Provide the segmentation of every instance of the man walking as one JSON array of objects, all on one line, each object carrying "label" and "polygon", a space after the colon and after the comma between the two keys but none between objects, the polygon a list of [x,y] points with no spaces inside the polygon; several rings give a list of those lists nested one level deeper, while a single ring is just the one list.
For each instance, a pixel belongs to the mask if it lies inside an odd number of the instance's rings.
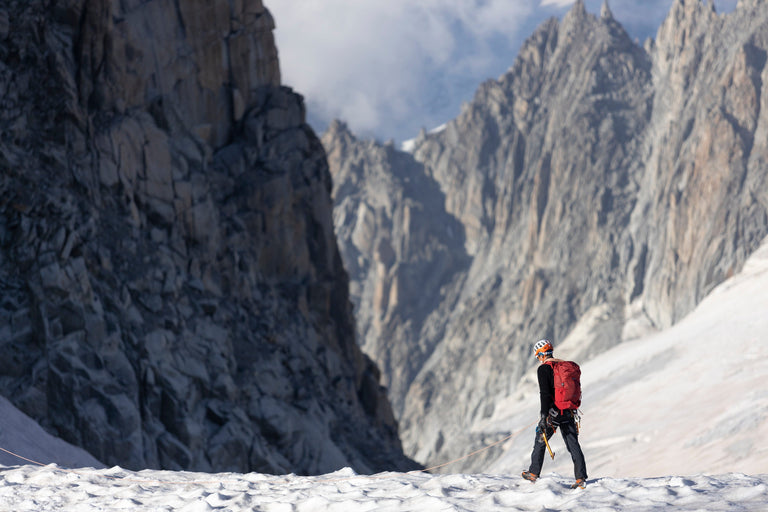
[{"label": "man walking", "polygon": [[585,460],[578,439],[578,428],[576,424],[576,412],[580,404],[581,391],[580,386],[580,368],[574,363],[553,358],[553,346],[549,340],[543,339],[534,344],[534,354],[540,363],[537,372],[540,394],[540,420],[536,430],[536,435],[529,470],[522,473],[524,479],[534,482],[539,478],[547,447],[545,436],[548,440],[559,429],[573,461],[576,481],[571,488],[585,488],[587,476]]}]

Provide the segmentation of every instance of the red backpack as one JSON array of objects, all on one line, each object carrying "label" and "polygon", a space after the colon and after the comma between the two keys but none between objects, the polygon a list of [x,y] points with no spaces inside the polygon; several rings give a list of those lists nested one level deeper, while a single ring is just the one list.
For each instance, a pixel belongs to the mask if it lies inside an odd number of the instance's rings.
[{"label": "red backpack", "polygon": [[552,367],[554,375],[554,380],[555,394],[554,398],[556,407],[562,411],[579,409],[581,403],[580,368],[575,362],[554,359],[544,362]]}]

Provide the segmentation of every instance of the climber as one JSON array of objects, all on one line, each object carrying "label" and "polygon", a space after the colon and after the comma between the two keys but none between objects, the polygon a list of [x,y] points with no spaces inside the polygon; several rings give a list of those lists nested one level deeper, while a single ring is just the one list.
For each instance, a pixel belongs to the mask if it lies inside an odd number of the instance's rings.
[{"label": "climber", "polygon": [[534,344],[534,355],[540,362],[537,372],[540,394],[540,420],[536,429],[536,435],[529,470],[522,473],[522,477],[532,482],[536,481],[540,474],[547,447],[547,441],[556,431],[558,426],[573,461],[576,481],[571,488],[585,488],[587,476],[585,459],[578,440],[577,411],[581,403],[580,370],[576,363],[553,358],[553,346],[549,340],[543,339]]}]

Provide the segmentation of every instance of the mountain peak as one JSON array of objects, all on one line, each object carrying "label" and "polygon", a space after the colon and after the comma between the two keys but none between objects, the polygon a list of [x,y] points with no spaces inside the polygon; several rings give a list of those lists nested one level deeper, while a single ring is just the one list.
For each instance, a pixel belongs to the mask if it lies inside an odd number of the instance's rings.
[{"label": "mountain peak", "polygon": [[614,19],[613,14],[611,10],[609,5],[608,0],[604,0],[604,3],[602,4],[601,11],[600,15],[602,20],[612,20]]},{"label": "mountain peak", "polygon": [[706,5],[700,0],[675,0],[672,5],[668,14],[657,33],[656,46],[660,53],[661,59],[657,62],[662,68],[674,60],[677,55],[689,48],[694,53],[698,52],[697,39],[705,36],[710,31],[712,24],[718,17],[711,1]]},{"label": "mountain peak", "polygon": [[583,0],[576,0],[571,10],[568,14],[577,18],[584,18],[587,14],[586,8]]},{"label": "mountain peak", "polygon": [[334,119],[330,124],[326,132],[335,137],[338,136],[350,136],[355,139],[353,132],[349,128],[346,122],[338,119]]},{"label": "mountain peak", "polygon": [[568,32],[576,28],[583,26],[591,20],[595,20],[595,17],[588,14],[583,0],[576,0],[571,10],[567,12],[562,21],[562,27],[564,32]]},{"label": "mountain peak", "polygon": [[737,5],[737,9],[738,9],[757,6],[759,2],[759,0],[738,0]]}]

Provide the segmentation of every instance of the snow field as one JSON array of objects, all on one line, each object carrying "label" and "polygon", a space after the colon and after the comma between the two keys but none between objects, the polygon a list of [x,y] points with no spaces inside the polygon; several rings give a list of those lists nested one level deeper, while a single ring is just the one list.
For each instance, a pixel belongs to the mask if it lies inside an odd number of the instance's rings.
[{"label": "snow field", "polygon": [[418,512],[466,511],[472,512],[566,510],[578,512],[674,510],[685,511],[762,511],[768,509],[768,475],[752,476],[734,473],[715,476],[700,475],[684,477],[632,478],[601,478],[590,481],[587,489],[569,489],[572,479],[555,474],[548,475],[533,484],[513,475],[432,475],[424,473],[386,473],[369,476],[357,475],[347,468],[328,475],[306,477],[293,475],[277,476],[226,473],[212,474],[146,470],[133,473],[119,468],[79,470],[75,473],[65,472],[53,465],[41,467],[29,465],[5,468],[0,474],[0,509],[21,512],[63,510],[89,512],[108,510],[200,512],[206,511],[321,512],[411,511]]}]

